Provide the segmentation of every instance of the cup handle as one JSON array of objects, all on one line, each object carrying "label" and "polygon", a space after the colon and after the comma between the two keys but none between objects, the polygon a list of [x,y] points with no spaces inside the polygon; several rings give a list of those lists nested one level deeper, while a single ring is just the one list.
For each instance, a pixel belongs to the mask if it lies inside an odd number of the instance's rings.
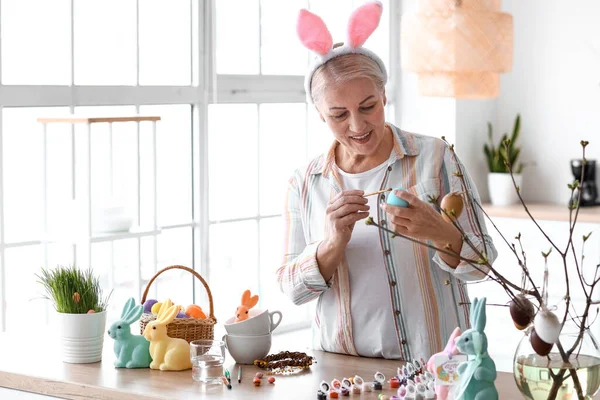
[{"label": "cup handle", "polygon": [[[269,313],[270,314],[271,328],[271,332],[275,330],[281,322],[282,318],[282,313],[279,311],[274,311]],[[278,315],[279,317],[276,323],[274,320],[274,315]]]},{"label": "cup handle", "polygon": [[224,336],[223,334],[222,340],[224,343],[226,349],[228,350],[227,342],[226,337],[227,339],[227,334],[225,334]]}]

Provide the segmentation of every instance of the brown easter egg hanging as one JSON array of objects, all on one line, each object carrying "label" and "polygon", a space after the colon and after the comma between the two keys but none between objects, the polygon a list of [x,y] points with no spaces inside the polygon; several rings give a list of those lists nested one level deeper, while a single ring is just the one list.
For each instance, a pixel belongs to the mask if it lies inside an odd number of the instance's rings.
[{"label": "brown easter egg hanging", "polygon": [[461,195],[456,192],[451,192],[444,196],[439,207],[447,212],[440,211],[443,219],[447,222],[452,223],[452,220],[459,218],[463,210],[464,205]]},{"label": "brown easter egg hanging", "polygon": [[514,300],[510,302],[510,313],[514,324],[517,329],[522,330],[526,328],[530,324],[533,319],[534,313],[534,309],[533,305],[526,297],[522,295],[518,295]]},{"label": "brown easter egg hanging", "polygon": [[532,329],[530,335],[530,342],[534,350],[537,354],[541,356],[545,356],[549,354],[554,344],[545,343],[542,339],[541,340],[535,331],[535,329]]}]

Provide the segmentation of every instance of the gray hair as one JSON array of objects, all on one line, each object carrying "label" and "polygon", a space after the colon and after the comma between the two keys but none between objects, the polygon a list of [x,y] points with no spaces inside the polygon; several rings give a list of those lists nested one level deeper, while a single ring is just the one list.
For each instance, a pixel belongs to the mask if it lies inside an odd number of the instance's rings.
[{"label": "gray hair", "polygon": [[370,78],[378,89],[383,92],[385,85],[386,77],[377,63],[367,55],[355,54],[347,54],[333,58],[318,68],[313,75],[311,83],[311,96],[314,103],[318,102],[327,88],[331,85],[343,83],[360,78]]}]

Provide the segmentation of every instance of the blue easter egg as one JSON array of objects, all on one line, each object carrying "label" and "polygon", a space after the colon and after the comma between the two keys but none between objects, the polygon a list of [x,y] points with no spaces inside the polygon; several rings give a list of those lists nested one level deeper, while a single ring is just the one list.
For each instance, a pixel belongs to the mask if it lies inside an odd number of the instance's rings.
[{"label": "blue easter egg", "polygon": [[387,204],[389,204],[395,206],[404,207],[408,207],[408,202],[396,196],[394,193],[395,190],[404,190],[404,188],[400,187],[398,187],[389,192],[387,198]]},{"label": "blue easter egg", "polygon": [[183,312],[179,312],[176,317],[177,318],[189,318],[189,316],[188,316],[184,313]]}]

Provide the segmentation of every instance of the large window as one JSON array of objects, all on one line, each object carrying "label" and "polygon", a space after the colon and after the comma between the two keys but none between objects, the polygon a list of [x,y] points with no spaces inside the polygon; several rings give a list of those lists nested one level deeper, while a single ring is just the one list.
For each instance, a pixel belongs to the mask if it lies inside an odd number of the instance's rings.
[{"label": "large window", "polygon": [[[197,217],[199,185],[192,172],[199,169],[199,116],[206,107],[199,89],[199,60],[193,58],[203,45],[198,29],[205,14],[197,1],[117,0],[88,1],[2,0],[0,4],[0,142],[1,154],[0,195],[0,309],[0,331],[18,331],[33,315],[48,319],[49,304],[40,298],[42,291],[34,276],[41,268],[74,263],[85,268],[89,258],[83,256],[82,249],[91,248],[91,266],[99,275],[107,293],[112,292],[109,318],[116,318],[127,296],[140,297],[141,291],[157,270],[172,263],[199,267],[194,250],[200,230]],[[160,116],[156,139],[156,169],[154,163],[151,125],[146,123],[96,124],[92,126],[92,198],[96,208],[106,204],[125,206],[129,214],[135,217],[134,228],[129,233],[93,234],[91,238],[76,235],[82,189],[86,175],[78,172],[85,166],[82,147],[86,129],[81,125],[49,124],[44,147],[42,124],[36,122],[37,117],[69,114],[110,116],[142,114]],[[151,297],[170,297],[182,304],[193,301],[193,280],[185,274],[170,273],[153,285]],[[154,224],[154,181],[157,185],[156,220]],[[47,207],[47,226],[44,230],[43,210]],[[47,196],[43,192],[44,175],[47,183]],[[45,153],[47,168],[42,168]]]},{"label": "large window", "polygon": [[[248,288],[262,296],[260,306],[282,310],[287,329],[310,324],[309,309],[294,306],[278,292],[274,274],[281,260],[282,211],[287,180],[295,168],[326,149],[333,140],[311,106],[305,103],[302,82],[309,55],[294,36],[297,11],[306,6],[322,16],[336,40],[344,40],[345,18],[360,1],[339,0],[289,1],[261,0],[53,0],[0,0],[0,305],[0,331],[15,331],[33,315],[48,317],[50,306],[38,296],[42,292],[34,276],[42,267],[73,263],[86,268],[80,242],[90,239],[92,267],[100,276],[107,292],[112,291],[110,317],[115,319],[127,296],[139,298],[149,279],[162,267],[176,263],[191,266],[207,278],[214,295],[216,315],[220,322],[232,315],[242,291]],[[63,124],[49,124],[45,143],[37,117],[69,114],[110,116],[138,114],[161,116],[156,135],[156,162],[154,166],[151,124],[130,123],[92,125],[92,188],[95,204],[118,202],[135,216],[135,228],[128,234],[75,237],[69,224],[77,207],[75,194],[83,183],[79,174],[82,128]],[[207,307],[205,291],[187,273],[168,272],[153,285],[151,297],[162,299],[169,297],[179,304],[196,303]],[[366,43],[390,64],[390,9],[384,0],[385,13],[377,33]],[[48,210],[47,230],[43,222],[44,203]],[[47,196],[43,192],[44,176],[47,183]],[[44,170],[43,153],[48,163]]]}]

